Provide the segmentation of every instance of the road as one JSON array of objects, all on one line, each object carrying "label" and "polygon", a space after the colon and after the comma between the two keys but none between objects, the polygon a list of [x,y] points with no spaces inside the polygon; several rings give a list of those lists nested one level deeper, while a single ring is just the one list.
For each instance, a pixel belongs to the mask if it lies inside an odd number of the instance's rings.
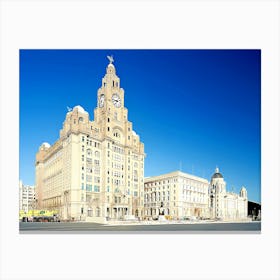
[{"label": "road", "polygon": [[53,222],[49,223],[33,223],[19,222],[19,229],[20,233],[84,233],[123,233],[121,234],[128,233],[177,233],[240,233],[244,232],[249,233],[260,233],[261,227],[261,223],[259,222],[225,223],[221,222],[182,224],[147,224],[123,225],[105,225],[93,223],[72,222],[66,223],[57,223]]}]

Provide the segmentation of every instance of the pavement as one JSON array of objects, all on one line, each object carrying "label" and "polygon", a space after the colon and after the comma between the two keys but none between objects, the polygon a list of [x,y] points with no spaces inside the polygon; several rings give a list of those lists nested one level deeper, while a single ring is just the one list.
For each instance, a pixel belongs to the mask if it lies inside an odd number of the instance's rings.
[{"label": "pavement", "polygon": [[[153,220],[151,221],[108,221],[106,225],[105,223],[104,226],[117,226],[136,225],[170,225],[175,224],[173,225],[180,224],[186,224],[184,225],[191,224],[200,224],[219,223],[217,224],[224,223],[236,223],[236,221],[225,221],[205,220],[196,220],[192,221],[188,220],[171,220],[161,221]],[[252,221],[246,220],[242,221],[238,221],[238,223],[247,223]]]},{"label": "pavement", "polygon": [[30,222],[19,222],[19,232],[22,233],[243,233],[260,233],[261,229],[261,222],[201,222],[203,221],[185,223],[182,221],[169,221],[165,222],[151,221],[142,221],[142,222],[122,224],[106,224],[108,225],[94,223],[74,222],[62,223],[52,222],[46,223]]}]

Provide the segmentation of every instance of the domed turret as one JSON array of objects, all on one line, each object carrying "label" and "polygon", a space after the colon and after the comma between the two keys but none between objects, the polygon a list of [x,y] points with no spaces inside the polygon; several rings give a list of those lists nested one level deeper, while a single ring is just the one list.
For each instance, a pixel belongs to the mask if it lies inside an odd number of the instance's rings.
[{"label": "domed turret", "polygon": [[41,144],[40,149],[42,150],[50,148],[51,146],[49,143],[45,142]]},{"label": "domed turret", "polygon": [[217,178],[223,178],[223,175],[219,172],[219,168],[217,167],[216,166],[215,172],[212,176],[212,179]]},{"label": "domed turret", "polygon": [[74,107],[73,110],[74,112],[76,110],[81,113],[88,114],[88,112],[86,112],[82,106],[78,105]]},{"label": "domed turret", "polygon": [[219,172],[219,168],[217,167],[216,166],[215,172],[212,176],[211,178],[211,182],[210,183],[213,189],[217,193],[222,192],[226,192],[226,181],[225,183],[223,175]]}]

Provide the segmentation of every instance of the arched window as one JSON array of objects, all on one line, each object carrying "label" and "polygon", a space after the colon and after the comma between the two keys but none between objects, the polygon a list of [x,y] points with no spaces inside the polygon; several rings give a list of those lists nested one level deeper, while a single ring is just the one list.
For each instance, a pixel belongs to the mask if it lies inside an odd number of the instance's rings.
[{"label": "arched window", "polygon": [[87,149],[87,156],[92,156],[92,152],[91,149]]},{"label": "arched window", "polygon": [[95,157],[99,158],[100,156],[100,152],[99,151],[95,151]]}]

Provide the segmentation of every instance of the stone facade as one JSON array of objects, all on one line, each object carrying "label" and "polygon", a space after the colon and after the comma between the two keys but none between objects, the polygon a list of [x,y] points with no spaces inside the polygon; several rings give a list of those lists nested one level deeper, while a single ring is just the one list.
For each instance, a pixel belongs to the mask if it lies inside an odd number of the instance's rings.
[{"label": "stone facade", "polygon": [[60,133],[60,137],[52,146],[47,143],[41,145],[36,156],[36,183],[38,206],[45,209],[58,210],[62,219],[104,222],[106,219],[123,218],[130,216],[142,217],[144,202],[144,145],[134,130],[132,124],[128,119],[128,111],[124,106],[124,91],[120,86],[120,80],[116,73],[115,65],[110,61],[101,85],[97,93],[97,107],[94,111],[94,121],[89,120],[89,114],[79,105],[68,111]]},{"label": "stone facade", "polygon": [[226,191],[226,183],[218,168],[216,170],[210,182],[206,179],[178,171],[158,176],[145,178],[145,197],[144,204],[145,210],[144,215],[148,218],[157,218],[161,204],[165,211],[165,215],[171,216],[172,219],[194,218],[205,219],[238,220],[246,219],[248,214],[248,201],[246,188],[242,187],[239,194]]},{"label": "stone facade", "polygon": [[223,177],[218,168],[216,168],[215,172],[211,178],[209,195],[210,197],[210,202],[209,206],[211,215],[209,216],[214,219],[233,220],[239,220],[246,219],[248,214],[248,204],[247,191],[245,187],[242,187],[239,194],[232,192],[226,192],[226,183]]},{"label": "stone facade", "polygon": [[189,217],[220,219],[242,219],[247,217],[248,208],[247,190],[243,186],[239,194],[231,193],[226,191],[226,182],[217,168],[210,182],[206,179],[178,171],[153,177],[146,178],[144,187],[144,145],[134,130],[132,124],[128,119],[128,111],[124,106],[124,91],[120,86],[120,80],[110,57],[110,62],[106,69],[106,73],[97,92],[97,106],[94,110],[94,120],[90,120],[88,113],[79,105],[69,109],[62,127],[59,138],[52,146],[46,142],[41,145],[36,155],[36,195],[37,209],[58,210],[62,220],[74,220],[100,222],[104,222],[109,219],[123,219],[135,217],[144,218],[150,218],[157,217],[162,209],[165,215],[177,219]]},{"label": "stone facade", "polygon": [[164,214],[169,216],[173,219],[180,219],[184,217],[209,217],[209,207],[208,209],[209,199],[208,195],[209,187],[209,183],[206,179],[178,171],[148,178],[145,178],[145,217],[150,218],[158,217],[160,205],[163,204]]}]

